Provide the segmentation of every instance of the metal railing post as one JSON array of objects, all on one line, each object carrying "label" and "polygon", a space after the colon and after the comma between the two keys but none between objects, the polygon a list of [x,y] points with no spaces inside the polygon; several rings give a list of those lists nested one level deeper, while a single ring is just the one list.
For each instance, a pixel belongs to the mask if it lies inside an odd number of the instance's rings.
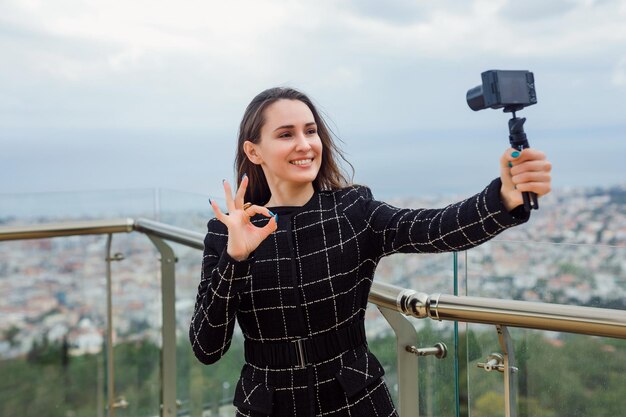
[{"label": "metal railing post", "polygon": [[149,234],[147,235],[159,251],[161,256],[161,284],[162,306],[162,339],[161,362],[161,417],[175,417],[177,413],[176,386],[176,329],[175,306],[175,264],[177,260],[171,247],[160,238]]},{"label": "metal railing post", "polygon": [[515,359],[514,346],[509,332],[506,326],[497,325],[496,327],[500,344],[502,349],[504,360],[504,367],[503,371],[504,375],[504,388],[505,410],[505,417],[517,417],[517,390],[516,377],[514,374],[517,369],[515,366]]},{"label": "metal railing post", "polygon": [[115,407],[113,407],[115,401],[114,374],[114,360],[113,337],[112,312],[112,288],[111,265],[113,259],[111,256],[112,234],[107,234],[106,253],[106,282],[107,304],[107,387],[107,413],[108,417],[115,417]]},{"label": "metal railing post", "polygon": [[407,351],[407,347],[417,344],[417,333],[415,329],[408,319],[401,315],[398,311],[378,306],[379,309],[394,331],[397,342],[397,369],[399,385],[398,400],[399,405],[398,409],[400,417],[417,417],[419,413],[418,365],[418,357],[414,354]]}]

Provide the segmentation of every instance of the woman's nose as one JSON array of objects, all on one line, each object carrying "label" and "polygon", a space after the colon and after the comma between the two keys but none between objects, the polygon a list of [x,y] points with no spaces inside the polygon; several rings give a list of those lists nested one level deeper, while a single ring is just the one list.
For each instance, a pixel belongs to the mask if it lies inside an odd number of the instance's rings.
[{"label": "woman's nose", "polygon": [[296,150],[301,151],[307,151],[312,148],[309,142],[304,134],[298,134],[296,138]]}]

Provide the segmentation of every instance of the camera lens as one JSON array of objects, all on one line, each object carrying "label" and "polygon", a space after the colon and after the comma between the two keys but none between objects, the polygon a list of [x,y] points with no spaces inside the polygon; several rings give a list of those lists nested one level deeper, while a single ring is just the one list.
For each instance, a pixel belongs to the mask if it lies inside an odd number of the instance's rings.
[{"label": "camera lens", "polygon": [[467,91],[466,98],[467,102],[470,108],[475,111],[481,110],[486,108],[485,105],[485,98],[483,94],[483,88],[481,84]]}]

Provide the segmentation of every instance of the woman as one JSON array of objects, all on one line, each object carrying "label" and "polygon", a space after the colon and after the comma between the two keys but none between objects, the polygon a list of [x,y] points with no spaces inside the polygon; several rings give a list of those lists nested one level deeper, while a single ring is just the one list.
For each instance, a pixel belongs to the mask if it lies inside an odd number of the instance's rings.
[{"label": "woman", "polygon": [[522,191],[530,191],[542,196],[550,191],[550,164],[541,152],[529,148],[521,152],[510,149],[500,158],[501,175],[479,194],[443,209],[413,210],[396,208],[375,200],[367,187],[350,184],[338,166],[337,159],[342,157],[322,119],[308,97],[292,88],[273,88],[260,93],[247,108],[241,123],[235,166],[241,181],[234,197],[229,182],[223,181],[228,214],[222,212],[214,201],[210,203],[217,217],[208,222],[201,279],[189,334],[193,349],[200,362],[208,364],[217,361],[229,347],[236,317],[245,337],[245,363],[233,400],[239,416],[393,416],[397,414],[382,376],[384,372],[379,362],[367,349],[363,324],[364,313],[376,265],[382,257],[393,253],[459,251],[478,245],[509,227],[525,222],[529,218],[522,206]]}]

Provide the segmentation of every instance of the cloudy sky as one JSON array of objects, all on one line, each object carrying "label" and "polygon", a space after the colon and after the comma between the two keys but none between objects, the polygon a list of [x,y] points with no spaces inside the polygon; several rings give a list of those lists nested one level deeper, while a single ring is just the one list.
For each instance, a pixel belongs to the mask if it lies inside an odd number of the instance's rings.
[{"label": "cloudy sky", "polygon": [[564,0],[382,1],[366,0],[270,1],[54,0],[0,0],[0,193],[163,187],[203,194],[217,193],[222,178],[230,178],[237,126],[245,106],[256,93],[275,84],[296,87],[308,93],[328,116],[356,170],[356,181],[369,184],[381,195],[454,192],[478,189],[497,172],[497,159],[508,145],[507,116],[496,110],[472,112],[465,103],[465,91],[480,83],[480,72],[489,69],[528,69],[535,73],[539,103],[519,113],[528,118],[526,128],[531,145],[546,151],[555,165],[555,186],[616,184],[626,182],[626,0]]}]

